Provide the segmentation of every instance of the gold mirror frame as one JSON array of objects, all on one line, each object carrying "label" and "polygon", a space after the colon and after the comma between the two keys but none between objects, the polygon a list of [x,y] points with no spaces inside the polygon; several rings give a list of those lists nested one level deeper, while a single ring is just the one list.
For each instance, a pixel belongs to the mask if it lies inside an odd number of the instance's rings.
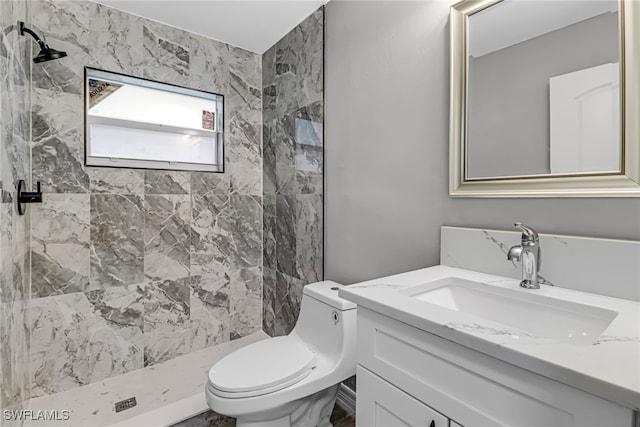
[{"label": "gold mirror frame", "polygon": [[504,0],[464,0],[452,6],[450,14],[450,61],[451,71],[450,94],[450,170],[449,191],[450,197],[480,197],[501,198],[524,197],[640,197],[640,0],[619,0],[619,11],[621,80],[621,119],[622,171],[618,173],[586,174],[493,178],[468,180],[465,175],[465,158],[467,134],[467,94],[468,16]]}]

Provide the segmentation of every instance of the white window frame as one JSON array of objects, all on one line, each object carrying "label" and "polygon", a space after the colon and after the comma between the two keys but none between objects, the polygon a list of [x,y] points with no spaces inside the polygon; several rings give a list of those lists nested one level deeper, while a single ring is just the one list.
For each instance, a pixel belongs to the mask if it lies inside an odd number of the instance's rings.
[{"label": "white window frame", "polygon": [[[192,89],[175,85],[162,83],[146,79],[85,67],[85,80],[84,84],[85,94],[84,100],[85,118],[85,133],[84,137],[85,147],[85,166],[128,168],[213,172],[224,173],[224,95]],[[158,132],[177,133],[199,136],[212,137],[212,132],[178,127],[139,122],[121,119],[92,116],[88,115],[89,107],[89,98],[88,83],[89,77],[121,84],[129,84],[207,99],[216,102],[216,119],[214,138],[216,158],[214,163],[171,162],[171,161],[113,157],[91,156],[90,124],[98,124]]]}]

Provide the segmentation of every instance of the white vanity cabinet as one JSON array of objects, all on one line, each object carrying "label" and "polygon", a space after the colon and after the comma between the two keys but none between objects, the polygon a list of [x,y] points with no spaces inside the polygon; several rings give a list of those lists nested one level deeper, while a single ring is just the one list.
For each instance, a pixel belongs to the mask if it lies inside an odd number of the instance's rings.
[{"label": "white vanity cabinet", "polygon": [[486,427],[490,426],[523,427],[633,427],[635,413],[630,409],[470,349],[432,334],[359,306],[358,310],[357,427],[423,426],[428,427]]}]

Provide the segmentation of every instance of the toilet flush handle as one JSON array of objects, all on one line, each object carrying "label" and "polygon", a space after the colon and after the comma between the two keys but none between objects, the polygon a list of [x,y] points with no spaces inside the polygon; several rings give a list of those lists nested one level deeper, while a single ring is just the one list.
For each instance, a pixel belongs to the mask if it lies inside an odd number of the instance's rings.
[{"label": "toilet flush handle", "polygon": [[340,319],[339,313],[338,312],[334,310],[332,313],[332,318],[335,326],[336,325],[339,323]]}]

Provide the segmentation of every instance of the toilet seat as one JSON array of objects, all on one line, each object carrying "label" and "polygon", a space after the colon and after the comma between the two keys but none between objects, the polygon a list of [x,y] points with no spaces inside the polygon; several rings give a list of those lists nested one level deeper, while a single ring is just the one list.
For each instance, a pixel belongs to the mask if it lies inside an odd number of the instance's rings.
[{"label": "toilet seat", "polygon": [[260,341],[246,346],[223,358],[212,367],[209,373],[209,388],[211,392],[221,397],[236,398],[257,396],[277,391],[300,381],[310,374],[317,363],[316,355],[302,341],[286,336]]}]

